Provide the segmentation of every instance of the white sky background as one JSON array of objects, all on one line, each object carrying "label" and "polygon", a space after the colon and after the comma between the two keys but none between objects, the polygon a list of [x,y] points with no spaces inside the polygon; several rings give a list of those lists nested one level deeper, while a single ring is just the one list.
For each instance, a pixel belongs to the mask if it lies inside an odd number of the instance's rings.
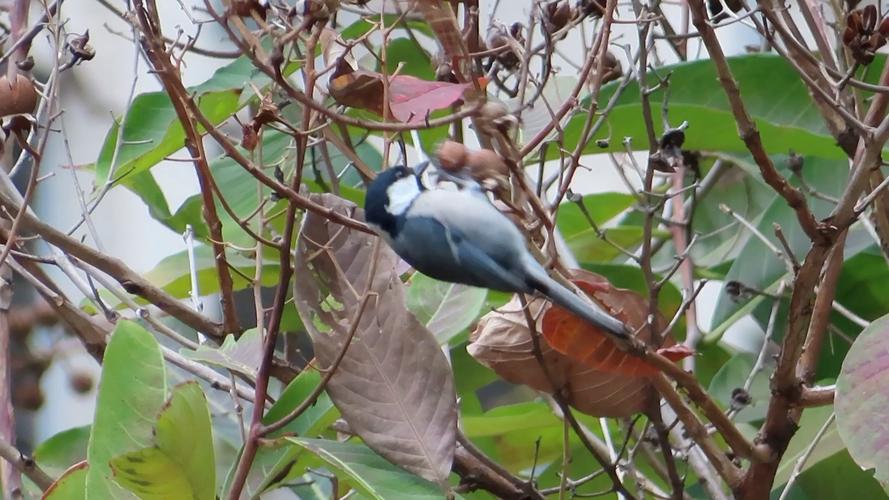
[{"label": "white sky background", "polygon": [[[70,33],[89,31],[97,57],[67,72],[61,87],[65,127],[75,165],[86,165],[95,161],[113,117],[120,117],[126,110],[130,89],[134,82],[136,93],[159,90],[160,86],[153,75],[148,74],[146,62],[139,59],[138,71],[134,71],[136,54],[128,26],[93,0],[66,0],[62,10]],[[129,266],[140,272],[149,271],[161,258],[185,249],[182,238],[150,218],[143,202],[122,188],[114,188],[93,215],[102,247],[108,253],[126,261]],[[41,174],[55,171],[55,176],[40,183],[37,199],[37,211],[43,219],[57,227],[67,229],[79,218],[80,212],[65,150],[60,136],[54,133],[45,154]],[[37,442],[65,428],[88,423],[92,420],[92,398],[69,394],[66,370],[57,363],[44,375],[43,384],[47,403],[39,413],[37,423]],[[187,198],[198,191],[192,164],[183,162],[167,162],[152,169],[167,198],[172,211]],[[626,190],[606,158],[589,157],[583,164],[593,167],[592,171],[579,170],[575,180],[575,191],[585,193]],[[747,27],[736,24],[718,31],[729,56],[744,52],[744,45],[759,43],[757,36]],[[185,84],[199,84],[227,61],[190,55],[186,57]],[[194,33],[194,26],[181,9],[179,1],[157,0],[162,7],[166,34],[174,36],[179,25],[188,33]],[[527,19],[531,0],[501,0],[496,19],[505,25]],[[230,48],[222,32],[207,24],[198,43],[200,47],[220,49]],[[615,24],[612,43],[637,46],[635,27],[630,24]],[[558,50],[576,61],[583,61],[582,47],[576,38],[559,42]],[[704,293],[700,299],[701,324],[706,327],[715,302],[715,293]],[[38,39],[32,52],[38,65],[51,59],[44,37]],[[83,355],[71,355],[68,363],[95,367],[94,363]],[[675,62],[675,54],[658,43],[659,53],[665,62]],[[679,26],[679,7],[666,6],[666,13]],[[576,69],[557,61],[561,74],[576,75]],[[486,20],[494,2],[482,0],[482,18]],[[80,174],[81,185],[88,190],[92,185],[92,176]],[[630,20],[632,14],[622,7],[621,16]],[[205,19],[206,15],[196,11],[194,18]],[[698,44],[693,40],[690,44],[692,55]],[[715,292],[718,286],[710,285],[710,291]],[[592,38],[592,30],[587,29],[587,36]],[[203,4],[189,0],[185,4]],[[625,72],[630,66],[623,60]]]}]

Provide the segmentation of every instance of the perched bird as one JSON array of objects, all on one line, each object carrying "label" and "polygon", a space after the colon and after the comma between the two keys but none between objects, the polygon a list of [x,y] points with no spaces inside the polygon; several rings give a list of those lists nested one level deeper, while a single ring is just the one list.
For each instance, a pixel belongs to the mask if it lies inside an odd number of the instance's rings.
[{"label": "perched bird", "polygon": [[425,187],[420,177],[427,164],[420,164],[416,171],[404,166],[394,167],[380,173],[368,188],[365,203],[366,222],[381,235],[398,255],[418,271],[435,279],[514,293],[538,292],[592,325],[619,337],[628,337],[624,324],[573,293],[552,279],[528,251],[524,238],[518,228],[490,202],[483,192],[471,189],[451,190]]}]

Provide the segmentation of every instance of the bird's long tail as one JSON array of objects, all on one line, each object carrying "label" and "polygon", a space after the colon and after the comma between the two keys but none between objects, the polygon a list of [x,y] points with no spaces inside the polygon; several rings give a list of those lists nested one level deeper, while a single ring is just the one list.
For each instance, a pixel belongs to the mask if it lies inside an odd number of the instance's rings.
[{"label": "bird's long tail", "polygon": [[535,260],[533,264],[526,263],[534,288],[546,296],[554,303],[564,308],[593,326],[606,331],[620,338],[629,338],[628,330],[622,322],[600,309],[599,306],[581,298],[548,276],[545,271]]}]

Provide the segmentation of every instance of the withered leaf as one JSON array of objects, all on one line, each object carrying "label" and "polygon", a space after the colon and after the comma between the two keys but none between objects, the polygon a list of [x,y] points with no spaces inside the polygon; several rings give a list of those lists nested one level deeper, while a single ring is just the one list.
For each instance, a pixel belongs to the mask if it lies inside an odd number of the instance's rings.
[{"label": "withered leaf", "polygon": [[[611,338],[606,337],[603,333],[561,307],[553,306],[544,313],[542,321],[542,332],[548,344],[554,349],[591,368],[606,372],[632,377],[651,376],[659,371],[643,359],[621,350]],[[573,280],[575,284],[610,313],[625,323],[633,330],[639,330],[637,337],[650,345],[667,323],[658,313],[655,323],[655,333],[649,328],[644,328],[649,311],[647,301],[637,293],[630,290],[615,288],[604,277],[585,270],[575,270]],[[659,351],[675,361],[691,355],[691,351],[670,347],[676,342],[668,336],[660,344],[668,347]]]},{"label": "withered leaf", "polygon": [[[398,260],[392,251],[375,237],[331,223],[323,217],[310,212],[306,217],[298,243],[295,267],[294,297],[298,311],[312,338],[318,363],[322,369],[330,366],[340,353],[351,325],[360,308],[365,290],[371,294],[345,355],[327,386],[328,393],[350,426],[366,444],[388,460],[426,479],[446,485],[454,454],[457,418],[455,389],[449,365],[432,334],[405,308],[403,285],[394,269]],[[362,217],[355,205],[332,195],[313,195],[313,200],[341,213]]]},{"label": "withered leaf", "polygon": [[[507,305],[484,316],[471,336],[468,351],[478,361],[494,370],[499,376],[512,383],[523,384],[544,392],[553,393],[554,389],[562,391],[570,405],[580,411],[594,416],[613,417],[628,416],[643,411],[649,398],[654,396],[654,391],[646,378],[632,377],[595,370],[553,349],[541,337],[540,344],[543,359],[547,369],[545,373],[534,354],[531,334],[518,298],[514,297]],[[540,333],[542,309],[549,306],[544,299],[536,298],[529,301],[529,308],[533,318],[537,318],[535,328]]]}]

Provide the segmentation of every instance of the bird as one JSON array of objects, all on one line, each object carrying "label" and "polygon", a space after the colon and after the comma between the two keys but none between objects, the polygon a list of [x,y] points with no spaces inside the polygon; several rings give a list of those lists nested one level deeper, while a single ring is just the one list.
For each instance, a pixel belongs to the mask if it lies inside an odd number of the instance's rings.
[{"label": "bird", "polygon": [[422,162],[413,169],[403,165],[395,166],[381,172],[368,186],[365,199],[365,219],[368,225],[387,242],[397,255],[419,272],[437,280],[506,292],[531,294],[537,292],[597,328],[622,339],[629,339],[629,331],[623,323],[577,295],[550,277],[541,264],[536,261],[527,247],[523,235],[510,219],[495,207],[481,189],[464,188],[457,190],[438,187],[428,188],[421,178],[429,162]]}]

